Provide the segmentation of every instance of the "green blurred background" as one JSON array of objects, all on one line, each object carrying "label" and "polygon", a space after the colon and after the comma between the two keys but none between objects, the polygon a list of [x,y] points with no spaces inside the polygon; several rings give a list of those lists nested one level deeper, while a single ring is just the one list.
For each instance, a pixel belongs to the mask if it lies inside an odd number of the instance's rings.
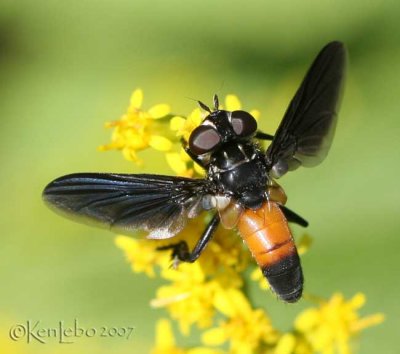
[{"label": "green blurred background", "polygon": [[[328,297],[335,291],[342,291],[348,297],[362,290],[369,299],[362,313],[384,312],[388,316],[384,324],[364,332],[358,345],[361,353],[398,353],[399,303],[399,206],[400,196],[398,191],[400,114],[399,92],[400,88],[399,2],[331,1],[161,1],[11,1],[3,0],[0,5],[0,84],[1,228],[0,353],[147,353],[153,340],[155,320],[165,313],[147,306],[159,283],[131,272],[111,233],[72,223],[50,212],[41,201],[41,190],[53,178],[72,172],[85,171],[143,172],[115,152],[99,153],[95,147],[109,141],[110,132],[103,128],[103,122],[119,118],[126,108],[131,91],[138,86],[144,89],[146,108],[158,102],[169,102],[176,113],[186,113],[196,106],[189,96],[210,103],[212,94],[237,93],[247,109],[258,108],[262,113],[260,124],[265,131],[273,133],[304,72],[320,48],[330,40],[340,39],[348,46],[350,61],[348,80],[336,137],[328,159],[319,168],[298,170],[281,180],[289,197],[289,205],[310,220],[309,232],[316,242],[303,259],[307,291]],[[131,340],[105,338],[79,339],[73,344],[29,344],[8,340],[8,330],[13,324],[40,319],[42,327],[54,327],[61,319],[71,326],[75,317],[85,327],[136,326]],[[284,330],[289,328],[295,315],[309,303],[286,306],[268,294],[255,293],[256,303],[268,309],[277,327]],[[146,172],[170,172],[162,159],[148,158],[145,167]],[[155,156],[144,152],[143,158]]]}]

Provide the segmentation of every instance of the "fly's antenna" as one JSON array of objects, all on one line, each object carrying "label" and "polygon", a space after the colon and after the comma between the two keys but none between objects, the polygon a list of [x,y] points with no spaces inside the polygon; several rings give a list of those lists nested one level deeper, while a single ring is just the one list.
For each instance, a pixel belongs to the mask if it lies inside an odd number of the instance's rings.
[{"label": "fly's antenna", "polygon": [[214,94],[213,99],[214,106],[214,110],[217,111],[219,107],[219,100],[217,94]]},{"label": "fly's antenna", "polygon": [[210,114],[212,113],[210,108],[202,102],[201,101],[197,101],[200,107],[204,110],[210,113]]},{"label": "fly's antenna", "polygon": [[[218,111],[219,107],[219,100],[217,94],[214,94],[213,99],[213,109],[214,111]],[[200,101],[197,101],[200,107],[204,110],[211,114],[212,112],[210,108],[207,105]]]},{"label": "fly's antenna", "polygon": [[200,101],[196,99],[190,97],[186,97],[186,98],[194,101],[197,102],[201,109],[204,109],[202,110],[206,111],[211,114],[211,110],[207,105]]}]

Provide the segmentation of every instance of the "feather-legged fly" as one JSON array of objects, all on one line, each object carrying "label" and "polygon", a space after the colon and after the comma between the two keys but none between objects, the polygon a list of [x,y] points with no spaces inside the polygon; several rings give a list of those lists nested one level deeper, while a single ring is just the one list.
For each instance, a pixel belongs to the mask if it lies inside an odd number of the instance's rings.
[{"label": "feather-legged fly", "polygon": [[[303,288],[303,276],[299,257],[287,222],[294,222],[306,228],[307,221],[285,206],[286,194],[275,180],[300,166],[312,167],[320,163],[326,156],[331,145],[337,120],[338,107],[343,86],[346,63],[346,50],[341,42],[331,42],[323,48],[314,61],[291,102],[274,136],[259,131],[254,116],[243,110],[229,111],[219,109],[218,96],[214,96],[213,110],[200,101],[200,106],[208,113],[201,124],[193,130],[188,141],[183,143],[186,151],[195,162],[206,170],[206,178],[198,179],[147,174],[128,174],[82,173],[66,175],[53,181],[44,189],[43,198],[53,208],[80,222],[95,224],[126,234],[133,234],[139,229],[147,231],[149,239],[165,239],[175,236],[184,228],[188,218],[194,218],[205,209],[214,214],[192,251],[183,240],[160,249],[172,249],[172,256],[178,261],[193,262],[199,257],[220,224],[227,229],[236,228],[251,252],[273,290],[285,302],[295,302],[301,297]],[[266,151],[261,150],[257,139],[272,141]]]}]

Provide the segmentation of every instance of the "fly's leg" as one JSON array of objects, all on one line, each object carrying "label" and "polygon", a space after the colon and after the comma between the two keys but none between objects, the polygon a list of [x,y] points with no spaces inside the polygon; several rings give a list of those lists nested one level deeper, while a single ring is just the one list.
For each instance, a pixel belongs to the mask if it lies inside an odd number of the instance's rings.
[{"label": "fly's leg", "polygon": [[262,140],[267,140],[272,141],[274,137],[275,136],[266,133],[260,132],[262,131],[257,131],[256,136],[255,134],[255,138]]},{"label": "fly's leg", "polygon": [[291,222],[295,223],[303,227],[307,227],[309,224],[306,220],[296,213],[286,207],[282,205],[279,205],[280,208],[288,221]]},{"label": "fly's leg", "polygon": [[199,240],[193,250],[190,252],[187,244],[184,240],[177,243],[165,246],[158,247],[157,250],[165,250],[172,249],[172,256],[171,254],[175,266],[177,261],[188,262],[192,263],[197,260],[201,253],[205,248],[208,243],[211,239],[220,221],[219,215],[215,214],[212,219],[207,226]]}]

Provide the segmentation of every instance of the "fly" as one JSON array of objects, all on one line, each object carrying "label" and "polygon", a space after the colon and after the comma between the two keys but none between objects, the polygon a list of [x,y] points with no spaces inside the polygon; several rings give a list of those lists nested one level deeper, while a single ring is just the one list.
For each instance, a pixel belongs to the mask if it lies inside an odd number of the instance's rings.
[{"label": "fly", "polygon": [[[272,288],[279,298],[287,302],[296,302],[301,298],[303,287],[303,275],[299,257],[288,223],[293,222],[305,227],[309,223],[296,213],[286,207],[286,194],[275,180],[300,166],[311,167],[318,165],[326,156],[330,148],[335,130],[346,65],[346,50],[341,42],[331,42],[322,49],[312,64],[290,104],[274,136],[261,132],[253,115],[241,110],[229,111],[219,109],[219,99],[215,94],[213,110],[200,101],[199,105],[209,113],[200,125],[194,129],[187,142],[183,141],[184,148],[191,158],[206,171],[205,179],[197,179],[147,174],[80,173],[63,176],[53,181],[44,189],[43,198],[50,207],[77,221],[102,226],[121,233],[134,235],[137,229],[146,230],[150,239],[165,239],[175,236],[185,227],[187,219],[197,217],[202,210],[208,210],[214,214],[192,251],[184,241],[158,248],[163,250],[170,249],[175,260],[192,263],[199,257],[220,224],[227,229],[237,229]],[[272,141],[267,150],[262,150],[256,140]]]}]

